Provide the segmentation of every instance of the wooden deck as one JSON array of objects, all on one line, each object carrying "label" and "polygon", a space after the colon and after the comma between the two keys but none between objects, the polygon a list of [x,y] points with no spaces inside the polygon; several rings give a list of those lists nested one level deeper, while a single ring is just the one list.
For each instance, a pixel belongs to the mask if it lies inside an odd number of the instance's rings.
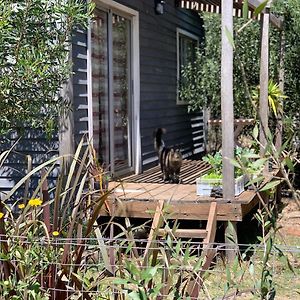
[{"label": "wooden deck", "polygon": [[[208,165],[203,162],[189,161],[185,161],[181,175],[182,179],[182,183],[178,184],[163,183],[160,171],[158,167],[153,168],[142,174],[130,176],[125,178],[121,182],[115,181],[110,183],[109,187],[115,189],[107,202],[110,211],[112,215],[122,217],[152,218],[160,200],[164,200],[164,211],[168,214],[168,218],[174,219],[197,220],[207,220],[211,203],[216,201],[218,205],[217,214],[217,221],[242,221],[244,216],[250,212],[260,201],[257,193],[253,191],[245,191],[230,202],[223,198],[205,197],[197,196],[195,180],[209,169]],[[108,215],[108,212],[103,210],[101,215]],[[264,200],[266,197],[265,193],[260,193]],[[270,173],[270,180],[272,176]]]}]

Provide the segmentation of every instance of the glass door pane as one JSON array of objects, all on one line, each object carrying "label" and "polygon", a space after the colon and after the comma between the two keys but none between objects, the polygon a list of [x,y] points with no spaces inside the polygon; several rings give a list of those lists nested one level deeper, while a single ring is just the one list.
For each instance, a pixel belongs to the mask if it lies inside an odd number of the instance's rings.
[{"label": "glass door pane", "polygon": [[108,14],[105,12],[98,9],[95,12],[95,16],[91,25],[91,46],[92,64],[91,62],[92,70],[92,92],[93,114],[93,144],[100,163],[107,165],[109,164],[109,155],[110,151],[109,142],[109,90],[108,58]]},{"label": "glass door pane", "polygon": [[130,97],[131,93],[130,89],[131,75],[131,70],[130,66],[131,58],[131,51],[130,32],[131,25],[130,20],[116,14],[113,14],[112,19],[112,45],[113,63],[112,67],[113,77],[113,83],[112,87],[113,91],[113,131],[114,140],[113,161],[115,172],[125,169],[127,169],[132,166],[131,157],[131,104]]}]

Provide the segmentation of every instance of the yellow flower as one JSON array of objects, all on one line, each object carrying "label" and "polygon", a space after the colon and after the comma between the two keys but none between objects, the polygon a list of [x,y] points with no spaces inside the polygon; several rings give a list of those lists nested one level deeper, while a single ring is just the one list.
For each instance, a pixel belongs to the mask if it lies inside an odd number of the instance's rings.
[{"label": "yellow flower", "polygon": [[35,199],[30,199],[29,201],[29,205],[33,207],[33,206],[36,207],[41,205],[42,204],[42,200],[39,198],[33,198]]},{"label": "yellow flower", "polygon": [[58,231],[54,231],[53,230],[52,235],[56,237],[57,235],[58,237],[59,233]]},{"label": "yellow flower", "polygon": [[25,208],[25,204],[23,203],[22,203],[18,205],[19,210],[20,209],[24,209]]},{"label": "yellow flower", "polygon": [[4,213],[0,212],[0,219],[2,219],[4,215]]}]

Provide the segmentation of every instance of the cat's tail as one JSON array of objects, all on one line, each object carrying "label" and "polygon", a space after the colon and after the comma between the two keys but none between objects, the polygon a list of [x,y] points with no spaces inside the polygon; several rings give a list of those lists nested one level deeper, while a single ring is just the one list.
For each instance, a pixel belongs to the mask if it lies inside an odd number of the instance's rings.
[{"label": "cat's tail", "polygon": [[154,131],[153,135],[154,139],[154,149],[158,152],[160,152],[165,146],[165,144],[162,138],[162,135],[166,133],[166,129],[164,128],[158,128]]}]

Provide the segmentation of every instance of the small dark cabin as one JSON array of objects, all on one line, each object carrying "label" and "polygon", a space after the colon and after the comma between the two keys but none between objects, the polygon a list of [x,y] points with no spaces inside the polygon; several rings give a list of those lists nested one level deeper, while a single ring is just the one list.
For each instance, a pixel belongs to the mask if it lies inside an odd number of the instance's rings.
[{"label": "small dark cabin", "polygon": [[157,156],[153,147],[153,129],[164,126],[167,130],[165,141],[167,145],[178,146],[186,158],[204,150],[203,114],[188,113],[186,104],[179,99],[177,90],[181,66],[192,60],[195,54],[195,48],[201,43],[204,36],[203,22],[198,13],[177,7],[175,0],[160,1],[148,0],[95,0],[96,7],[95,16],[87,31],[77,30],[74,34],[72,45],[73,74],[66,90],[73,104],[73,113],[67,122],[60,139],[49,143],[42,134],[32,134],[30,128],[26,136],[16,147],[19,156],[10,160],[9,165],[0,171],[0,190],[11,187],[23,175],[26,165],[24,155],[32,155],[34,166],[54,155],[74,152],[76,146],[84,134],[88,134],[99,156],[99,160],[109,165],[114,173],[121,174],[128,172],[139,173],[156,164]]}]

